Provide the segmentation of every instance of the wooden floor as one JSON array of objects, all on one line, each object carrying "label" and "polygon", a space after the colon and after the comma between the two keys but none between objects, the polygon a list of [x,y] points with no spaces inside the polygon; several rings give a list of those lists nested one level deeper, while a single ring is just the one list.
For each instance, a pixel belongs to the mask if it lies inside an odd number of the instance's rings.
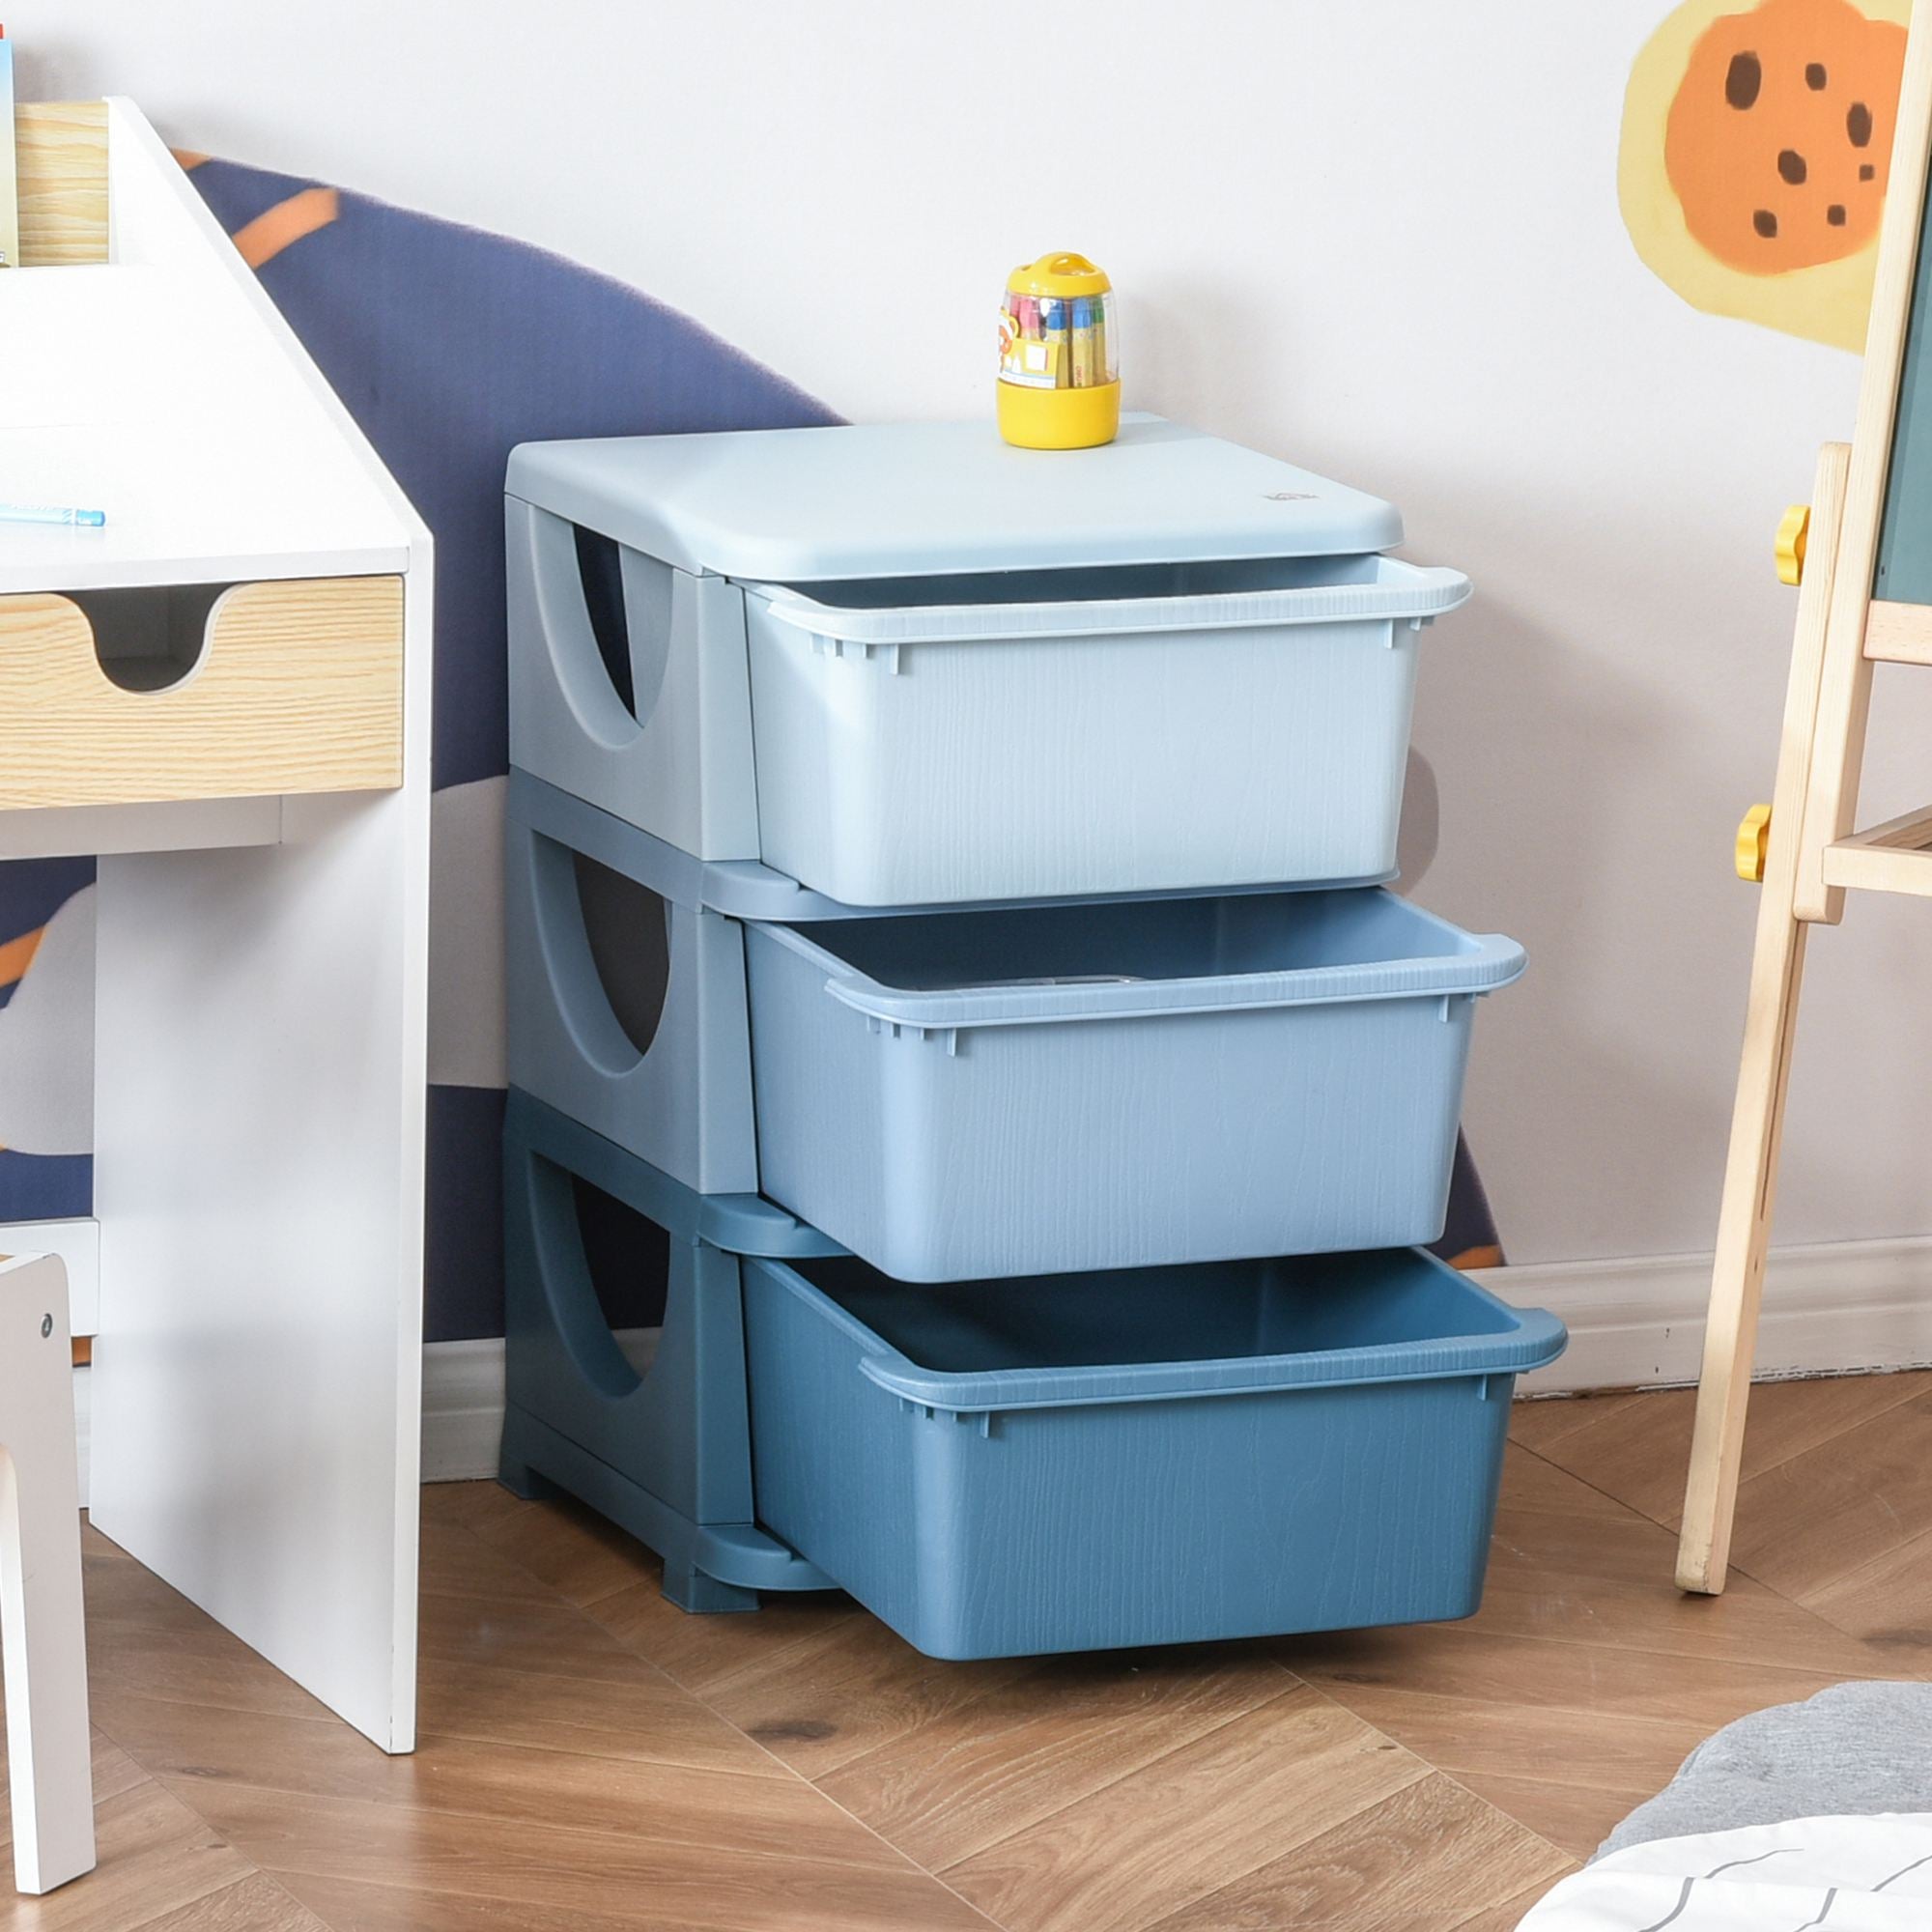
[{"label": "wooden floor", "polygon": [[1144,1654],[955,1666],[924,1661],[842,1598],[781,1601],[757,1617],[688,1618],[663,1602],[650,1557],[576,1509],[521,1503],[484,1483],[425,1491],[421,1751],[386,1760],[99,1537],[89,1535],[88,1581],[101,1868],[49,1901],[0,1901],[0,1925],[128,1932],[589,1932],[620,1927],[858,1932],[1001,1926],[1015,1932],[1209,1932],[1331,1926],[1356,1932],[1501,1932],[1717,1725],[1850,1676],[1932,1675],[1932,1374],[1766,1385],[1754,1397],[1734,1584],[1722,1600],[1683,1600],[1669,1583],[1691,1397],[1676,1393],[1519,1405],[1484,1610],[1464,1625]]}]

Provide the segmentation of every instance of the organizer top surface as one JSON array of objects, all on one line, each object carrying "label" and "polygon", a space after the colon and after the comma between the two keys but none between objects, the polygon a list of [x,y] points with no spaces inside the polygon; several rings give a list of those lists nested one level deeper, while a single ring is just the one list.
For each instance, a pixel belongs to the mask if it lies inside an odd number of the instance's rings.
[{"label": "organizer top surface", "polygon": [[862,426],[529,443],[511,452],[507,493],[687,570],[790,582],[1207,559],[1359,554],[1401,543],[1401,516],[1391,504],[1226,440],[1150,415],[1127,415],[1116,442],[1092,450],[1044,452],[1008,446],[991,422]]}]

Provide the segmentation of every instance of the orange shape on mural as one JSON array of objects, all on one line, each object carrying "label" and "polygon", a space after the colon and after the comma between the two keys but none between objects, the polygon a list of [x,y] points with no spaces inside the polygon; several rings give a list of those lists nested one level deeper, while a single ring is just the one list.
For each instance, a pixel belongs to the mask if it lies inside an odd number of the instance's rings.
[{"label": "orange shape on mural", "polygon": [[1843,259],[1871,243],[1881,218],[1906,35],[1890,20],[1868,18],[1846,0],[1766,0],[1752,11],[1720,16],[1698,38],[1672,103],[1665,128],[1665,167],[1691,237],[1719,260],[1747,273],[1777,274]]}]

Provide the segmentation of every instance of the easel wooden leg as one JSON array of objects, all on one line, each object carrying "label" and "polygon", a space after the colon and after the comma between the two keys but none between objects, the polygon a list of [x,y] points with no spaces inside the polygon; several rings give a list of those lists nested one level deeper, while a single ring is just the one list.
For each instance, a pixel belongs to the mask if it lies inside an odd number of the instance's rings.
[{"label": "easel wooden leg", "polygon": [[1684,1590],[1716,1594],[1724,1588],[1766,1261],[1770,1242],[1777,1161],[1808,927],[1795,918],[1788,895],[1775,903],[1768,881],[1757,928],[1745,1047],[1734,1112],[1676,1577]]},{"label": "easel wooden leg", "polygon": [[1770,1239],[1790,1065],[1808,930],[1798,910],[1801,868],[1816,860],[1816,841],[1806,834],[1806,801],[1816,777],[1834,781],[1853,752],[1843,720],[1833,744],[1822,743],[1821,696],[1826,676],[1828,632],[1849,469],[1849,448],[1835,442],[1821,449],[1812,508],[1811,532],[1797,622],[1719,1234],[1676,1579],[1688,1591],[1716,1594],[1725,1583],[1764,1273]]}]

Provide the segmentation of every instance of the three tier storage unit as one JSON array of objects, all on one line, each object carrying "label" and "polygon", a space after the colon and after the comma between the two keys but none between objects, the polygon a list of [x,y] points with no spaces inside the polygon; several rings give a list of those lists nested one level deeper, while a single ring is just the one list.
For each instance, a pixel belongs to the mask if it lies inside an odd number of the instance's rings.
[{"label": "three tier storage unit", "polygon": [[1007,447],[988,425],[908,425],[562,442],[518,448],[507,474],[512,769],[507,859],[510,1031],[507,1484],[580,1495],[663,1552],[668,1594],[690,1609],[753,1608],[760,1590],[841,1586],[934,1656],[1008,1655],[1462,1616],[1478,1603],[1514,1377],[1561,1350],[1560,1323],[1503,1304],[1416,1248],[1442,1231],[1473,1005],[1522,970],[1514,942],[1461,932],[1389,894],[1421,633],[1468,595],[1465,578],[1388,557],[1402,531],[1392,506],[1236,445],[1146,416],[1106,447],[1047,455]]}]

